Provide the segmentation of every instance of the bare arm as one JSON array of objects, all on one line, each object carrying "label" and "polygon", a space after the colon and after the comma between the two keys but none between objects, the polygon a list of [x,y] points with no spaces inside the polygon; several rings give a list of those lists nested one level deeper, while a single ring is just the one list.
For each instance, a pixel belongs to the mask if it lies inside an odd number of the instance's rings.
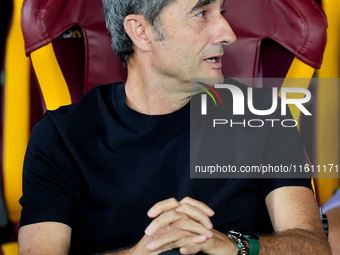
[{"label": "bare arm", "polygon": [[67,255],[69,250],[71,237],[71,228],[67,225],[61,223],[53,222],[45,222],[41,223],[37,223],[24,226],[19,229],[19,235],[18,239],[19,247],[19,255],[57,255]]},{"label": "bare arm", "polygon": [[[199,224],[192,220],[186,219],[184,223],[177,226],[174,222],[179,223],[185,218],[182,213],[178,213],[173,210],[181,204],[174,199],[169,199],[158,203],[154,206],[154,210],[149,212],[151,218],[156,218],[154,224],[164,225],[157,231],[157,235],[160,239],[162,244],[156,250],[147,246],[155,240],[146,234],[137,245],[129,249],[122,250],[111,252],[100,253],[98,254],[126,255],[130,254],[147,255],[156,255],[164,251],[171,250],[175,248],[179,248],[197,238],[199,234],[204,234],[208,231],[203,225]],[[55,222],[44,222],[24,226],[19,229],[19,255],[67,255],[69,251],[71,239],[71,228],[67,225]],[[213,212],[206,205],[196,205],[203,210],[197,210],[199,215],[193,214],[196,219],[206,225],[212,225],[208,217],[203,213],[204,209],[209,210],[208,214]]]},{"label": "bare arm", "polygon": [[[272,236],[260,236],[260,255],[279,255],[284,254],[299,255],[303,254],[314,255],[331,255],[330,248],[320,218],[316,202],[310,189],[303,187],[282,187],[273,191],[267,196],[266,201],[269,212],[275,232]],[[228,251],[234,245],[224,234],[214,231],[214,236],[203,243],[199,244],[192,244],[186,247],[188,249],[181,254],[193,254],[202,251],[208,254],[220,255],[234,255],[237,253]],[[215,249],[218,244],[222,248],[219,250]]]},{"label": "bare arm", "polygon": [[[316,202],[310,189],[303,187],[282,187],[273,191],[267,196],[266,201],[269,212],[275,232],[273,236],[264,236],[260,237],[260,255],[279,255],[284,254],[299,255],[303,254],[314,255],[331,255],[330,249],[320,218]],[[182,245],[181,254],[194,254],[201,250],[210,255],[236,255],[235,244],[225,235],[213,229],[213,236],[202,243],[197,243],[193,242],[188,245]],[[189,216],[198,202],[191,199],[186,199],[184,203],[187,207],[179,206],[175,209]]]},{"label": "bare arm", "polygon": [[[20,228],[19,233],[19,255],[67,255],[69,252],[70,243],[71,239],[71,228],[67,225],[61,223],[53,222],[43,222],[24,226]],[[130,250],[126,249],[121,251],[104,253],[106,254],[119,255],[124,255],[129,254]]]},{"label": "bare arm", "polygon": [[272,236],[264,237],[260,237],[260,254],[266,255],[277,254],[308,254],[310,255],[331,254],[329,246],[319,215],[317,205],[311,190],[303,187],[283,187],[273,191],[267,196],[266,201],[267,205],[274,229],[276,234]]},{"label": "bare arm", "polygon": [[[260,237],[260,255],[300,254],[317,255],[323,254],[331,255],[329,245],[320,220],[316,203],[311,190],[303,187],[284,187],[272,191],[266,198],[267,205],[276,234],[272,236]],[[202,227],[207,224],[207,217],[198,210],[204,211],[208,208],[201,205],[199,201],[195,201],[188,198],[184,200],[185,207],[173,199],[157,203],[162,205],[160,207],[160,212],[170,210],[170,214],[163,213],[159,218],[155,219],[151,225],[153,230],[157,229],[162,233],[158,238],[152,234],[145,235],[139,243],[133,248],[112,253],[104,253],[114,255],[137,254],[148,254],[153,255],[163,251],[178,247],[185,247],[185,250],[181,249],[181,254],[191,254],[202,251],[208,254],[227,254],[232,255],[236,254],[235,245],[226,235],[213,230],[213,237],[203,240],[198,243],[195,242],[195,238],[187,236],[187,231],[172,231],[186,226],[173,223],[178,222],[176,210],[186,214],[190,217],[199,218],[202,225],[195,231],[197,235],[201,230],[211,229]],[[58,223],[39,223],[22,227],[19,232],[19,255],[40,254],[67,254],[70,243],[71,229],[66,225]],[[146,248],[151,243],[157,240],[164,244],[164,249],[152,249]],[[151,217],[157,217],[159,212],[149,212]],[[192,212],[197,211],[201,216],[196,217]],[[164,222],[171,225],[164,226]],[[169,230],[161,232],[163,228]],[[167,241],[162,240],[162,235]],[[191,240],[190,244],[184,244]],[[188,222],[193,221],[187,218]]]}]

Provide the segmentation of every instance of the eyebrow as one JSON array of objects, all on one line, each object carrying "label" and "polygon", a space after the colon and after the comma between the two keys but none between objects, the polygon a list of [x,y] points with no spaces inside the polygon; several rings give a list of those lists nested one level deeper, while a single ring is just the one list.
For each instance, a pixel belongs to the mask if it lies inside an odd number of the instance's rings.
[{"label": "eyebrow", "polygon": [[195,6],[191,9],[191,12],[193,12],[202,7],[206,5],[208,5],[212,3],[216,2],[216,0],[198,0],[198,1]]},{"label": "eyebrow", "polygon": [[[198,1],[195,6],[191,9],[191,13],[204,6],[207,5],[211,4],[217,1],[218,0],[198,0]],[[223,4],[225,0],[223,0],[222,4]]]}]

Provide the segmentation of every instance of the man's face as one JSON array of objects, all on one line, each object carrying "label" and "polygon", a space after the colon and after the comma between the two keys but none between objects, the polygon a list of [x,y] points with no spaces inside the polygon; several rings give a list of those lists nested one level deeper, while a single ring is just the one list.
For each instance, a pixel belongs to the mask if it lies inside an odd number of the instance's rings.
[{"label": "man's face", "polygon": [[154,71],[158,73],[163,78],[169,78],[181,82],[189,82],[191,78],[223,78],[221,57],[223,54],[223,45],[233,43],[236,39],[234,34],[228,23],[222,15],[222,8],[223,0],[179,0],[174,3],[166,7],[159,16],[160,28],[165,37],[163,40],[154,40],[152,51],[154,62]]}]

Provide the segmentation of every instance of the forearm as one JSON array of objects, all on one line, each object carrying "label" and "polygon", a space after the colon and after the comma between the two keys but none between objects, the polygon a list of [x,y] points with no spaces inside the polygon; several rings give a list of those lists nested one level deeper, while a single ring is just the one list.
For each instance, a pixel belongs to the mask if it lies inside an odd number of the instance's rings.
[{"label": "forearm", "polygon": [[300,229],[293,229],[282,232],[280,232],[272,236],[265,236],[260,238],[260,255],[277,255],[284,254],[299,255],[303,254],[314,255],[331,255],[330,247],[325,234],[323,233],[314,233],[306,230]]}]

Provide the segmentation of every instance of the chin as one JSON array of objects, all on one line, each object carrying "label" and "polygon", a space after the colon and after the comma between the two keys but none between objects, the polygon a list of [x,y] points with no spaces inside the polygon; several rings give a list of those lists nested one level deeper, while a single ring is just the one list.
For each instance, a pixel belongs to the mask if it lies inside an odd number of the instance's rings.
[{"label": "chin", "polygon": [[205,76],[208,78],[210,78],[220,80],[219,82],[223,82],[224,78],[224,76],[222,72],[223,71],[214,71],[216,72],[211,72],[207,75]]}]

